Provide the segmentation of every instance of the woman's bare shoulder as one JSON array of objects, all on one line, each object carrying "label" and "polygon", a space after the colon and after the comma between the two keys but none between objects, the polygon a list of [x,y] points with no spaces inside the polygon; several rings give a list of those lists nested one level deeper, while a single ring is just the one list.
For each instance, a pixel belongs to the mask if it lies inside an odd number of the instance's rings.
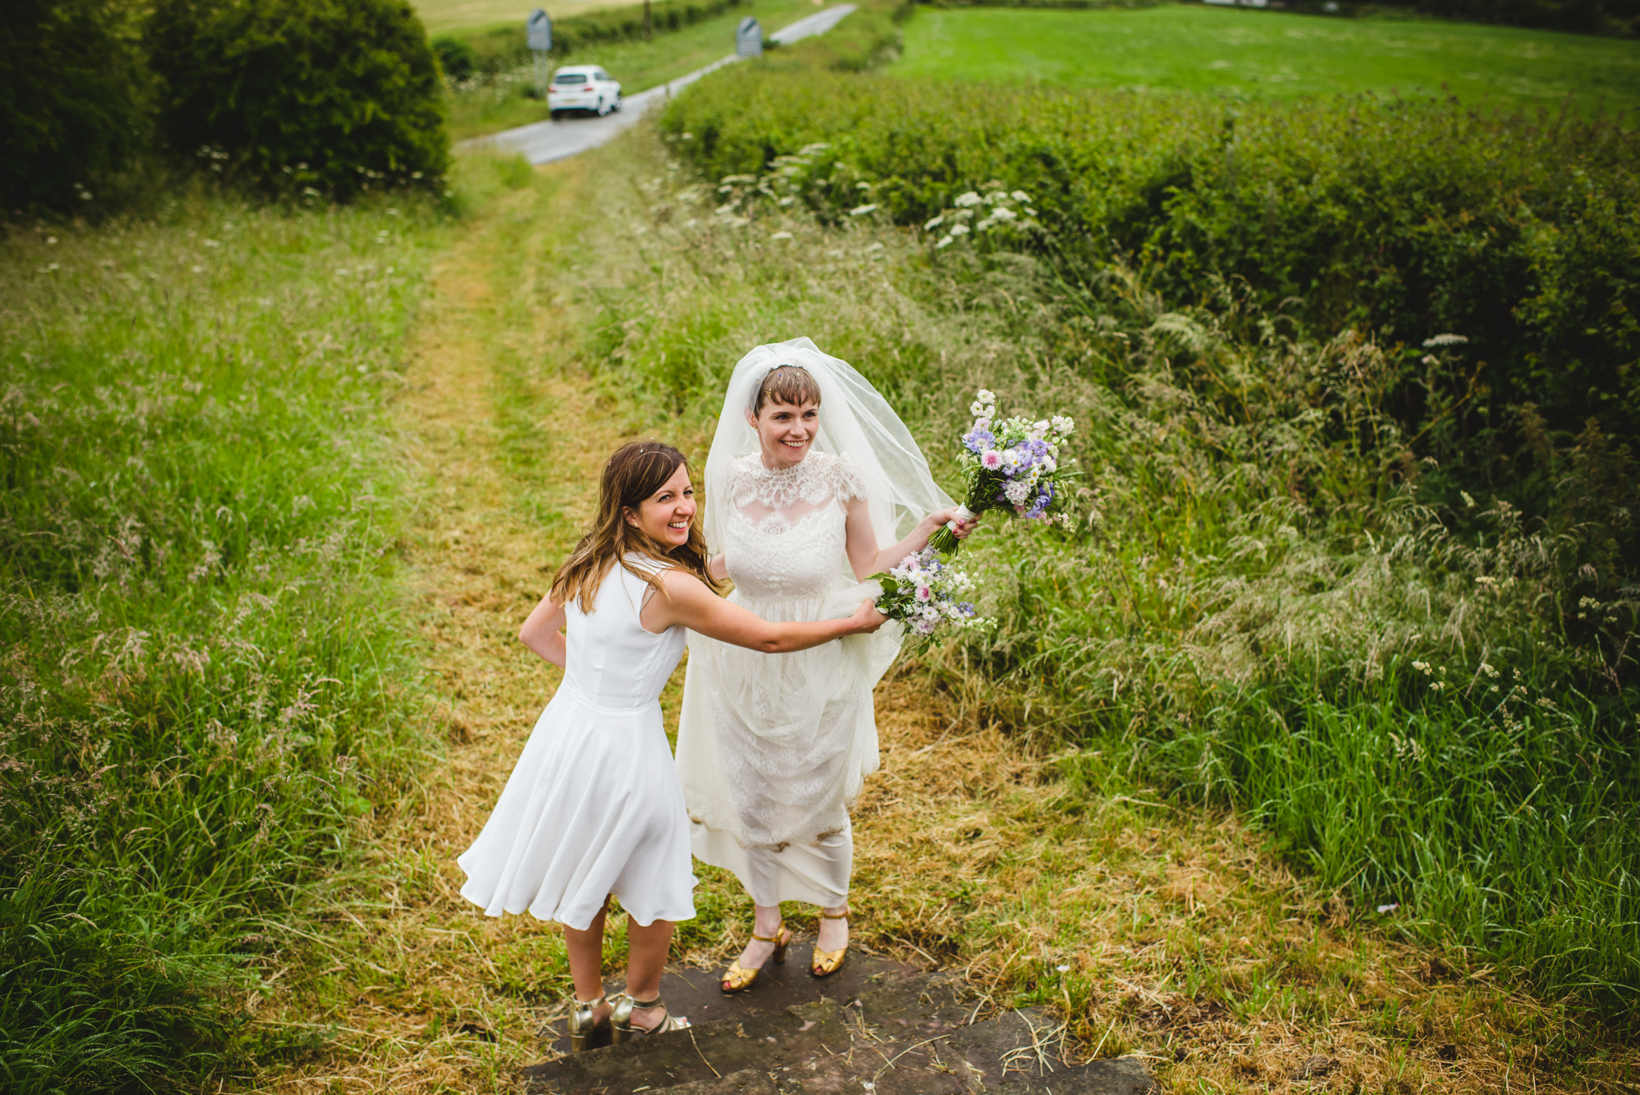
[{"label": "woman's bare shoulder", "polygon": [[706,588],[705,583],[696,575],[682,567],[671,565],[657,571],[658,578],[669,593]]}]

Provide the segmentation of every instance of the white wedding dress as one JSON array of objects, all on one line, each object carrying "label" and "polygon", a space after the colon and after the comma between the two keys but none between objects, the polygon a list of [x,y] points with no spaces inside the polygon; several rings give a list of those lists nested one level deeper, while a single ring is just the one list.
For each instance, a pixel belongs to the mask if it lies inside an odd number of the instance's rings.
[{"label": "white wedding dress", "polygon": [[[676,760],[689,815],[691,844],[698,859],[734,872],[758,905],[797,900],[828,907],[845,903],[852,861],[852,835],[848,812],[879,760],[872,689],[899,649],[899,626],[892,623],[873,635],[852,636],[793,654],[763,654],[691,633]],[[856,581],[845,553],[846,504],[866,492],[846,458],[815,450],[790,469],[768,470],[756,453],[732,461],[725,484],[728,512],[715,522],[734,591],[729,598],[769,621],[806,621],[847,616],[877,587]]]},{"label": "white wedding dress", "polygon": [[639,924],[692,919],[694,884],[684,803],[661,717],[659,696],[684,651],[685,628],[675,626],[657,635],[643,629],[638,615],[651,586],[616,564],[601,583],[591,614],[566,604],[567,659],[563,681],[536,724],[490,818],[475,842],[457,861],[468,877],[460,892],[492,916],[523,911],[585,931],[612,892]]}]

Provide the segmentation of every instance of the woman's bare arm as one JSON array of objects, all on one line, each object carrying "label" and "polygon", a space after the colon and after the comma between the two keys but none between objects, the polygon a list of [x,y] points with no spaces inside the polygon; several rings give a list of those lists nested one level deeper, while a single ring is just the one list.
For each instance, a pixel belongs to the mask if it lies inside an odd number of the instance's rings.
[{"label": "woman's bare arm", "polygon": [[531,612],[522,626],[519,635],[520,641],[540,657],[561,668],[565,668],[567,653],[566,638],[562,630],[566,621],[564,606],[553,601],[549,593]]},{"label": "woman's bare arm", "polygon": [[714,580],[721,582],[727,580],[728,574],[726,564],[726,553],[722,552],[708,559],[708,572]]},{"label": "woman's bare arm", "polygon": [[667,596],[651,595],[641,613],[642,626],[657,633],[678,624],[720,641],[767,653],[788,653],[810,648],[847,635],[873,632],[888,619],[874,608],[868,597],[848,619],[780,623],[768,622],[746,609],[719,598],[697,577],[673,568],[660,576]]},{"label": "woman's bare arm", "polygon": [[[846,550],[853,572],[858,580],[865,581],[873,574],[892,569],[908,556],[926,548],[929,540],[937,529],[960,516],[955,507],[930,514],[921,519],[909,535],[899,542],[879,550],[866,501],[856,497],[846,505]],[[959,521],[954,531],[958,539],[964,539],[978,526],[976,520]]]}]

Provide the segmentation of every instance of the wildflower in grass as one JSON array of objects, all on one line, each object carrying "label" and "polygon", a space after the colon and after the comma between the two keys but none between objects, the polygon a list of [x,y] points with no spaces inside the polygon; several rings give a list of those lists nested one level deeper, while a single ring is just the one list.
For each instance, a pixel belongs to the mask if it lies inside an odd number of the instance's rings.
[{"label": "wildflower in grass", "polygon": [[[996,396],[992,391],[981,389],[969,409],[974,418],[973,426],[961,439],[963,449],[957,457],[969,488],[963,511],[968,518],[1005,505],[1025,519],[1053,519],[1049,511],[1067,495],[1060,446],[1074,430],[1074,420],[1061,414],[1034,420],[1019,417],[997,420],[995,406]],[[929,546],[946,553],[957,551],[958,543],[950,526],[935,532]]]},{"label": "wildflower in grass", "polygon": [[877,206],[874,202],[853,208],[849,211],[851,216],[859,216],[871,213],[876,210]]},{"label": "wildflower in grass", "polygon": [[960,195],[954,200],[953,205],[959,208],[965,208],[981,204],[983,200],[977,192],[969,191]]},{"label": "wildflower in grass", "polygon": [[876,600],[876,608],[892,619],[901,620],[914,635],[928,637],[946,629],[971,627],[984,623],[973,604],[963,598],[974,590],[975,584],[966,572],[942,560],[934,549],[927,548],[910,556],[890,570],[872,576],[883,585],[883,592]]}]

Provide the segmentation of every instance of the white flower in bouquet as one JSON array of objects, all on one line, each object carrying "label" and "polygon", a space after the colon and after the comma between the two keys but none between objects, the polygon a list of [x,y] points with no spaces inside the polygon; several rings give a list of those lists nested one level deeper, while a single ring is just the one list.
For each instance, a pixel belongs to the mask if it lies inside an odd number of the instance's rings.
[{"label": "white flower in bouquet", "polygon": [[966,572],[941,559],[933,549],[926,549],[909,556],[891,570],[873,576],[883,585],[883,592],[876,600],[876,607],[891,619],[901,620],[914,635],[927,637],[949,628],[971,627],[984,622],[971,602],[963,599],[973,591],[975,584]]}]

